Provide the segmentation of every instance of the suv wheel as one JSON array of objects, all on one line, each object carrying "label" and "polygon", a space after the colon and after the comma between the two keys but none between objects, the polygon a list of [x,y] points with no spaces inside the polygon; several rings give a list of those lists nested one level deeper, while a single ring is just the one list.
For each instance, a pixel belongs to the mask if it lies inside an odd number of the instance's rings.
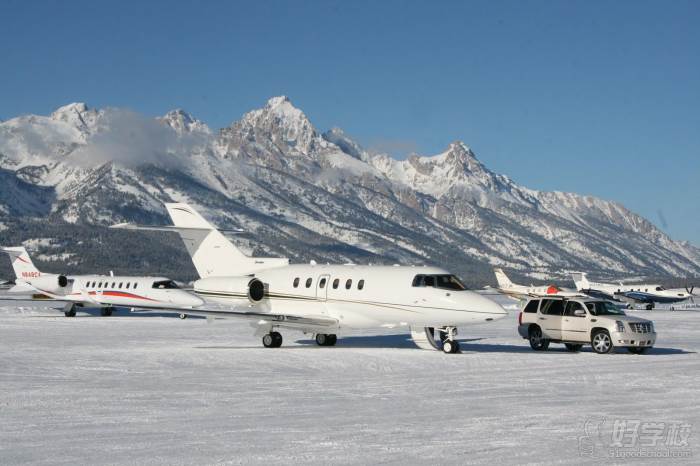
[{"label": "suv wheel", "polygon": [[608,331],[606,330],[598,330],[593,334],[591,342],[592,348],[596,353],[601,354],[606,354],[610,352],[613,348],[613,343]]},{"label": "suv wheel", "polygon": [[535,326],[529,329],[529,339],[530,345],[533,350],[540,351],[546,351],[549,345],[549,340],[543,338],[542,332],[539,326]]},{"label": "suv wheel", "polygon": [[565,346],[567,350],[568,351],[573,352],[577,352],[581,350],[583,345],[581,344],[572,344],[566,343]]}]

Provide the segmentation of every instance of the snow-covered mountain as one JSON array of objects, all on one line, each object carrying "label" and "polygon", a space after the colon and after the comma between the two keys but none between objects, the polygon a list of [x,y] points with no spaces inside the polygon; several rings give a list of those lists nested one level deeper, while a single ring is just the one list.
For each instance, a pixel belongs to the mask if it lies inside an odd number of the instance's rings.
[{"label": "snow-covered mountain", "polygon": [[[462,141],[452,142],[441,154],[396,160],[387,155],[368,152],[337,128],[320,133],[300,109],[283,96],[270,99],[264,107],[250,112],[218,132],[180,109],[153,120],[122,109],[93,110],[81,103],[66,105],[49,116],[22,116],[0,123],[0,220],[11,228],[11,219],[45,216],[58,223],[105,225],[123,221],[166,222],[162,202],[181,201],[192,203],[222,226],[242,227],[250,233],[236,240],[247,250],[287,256],[297,260],[444,264],[466,277],[484,277],[492,264],[535,277],[547,275],[563,276],[567,270],[588,270],[603,275],[656,275],[683,276],[700,274],[700,250],[689,243],[673,241],[649,222],[616,203],[571,193],[535,191],[518,185],[506,176],[491,172]],[[72,255],[75,268],[81,260]]]}]

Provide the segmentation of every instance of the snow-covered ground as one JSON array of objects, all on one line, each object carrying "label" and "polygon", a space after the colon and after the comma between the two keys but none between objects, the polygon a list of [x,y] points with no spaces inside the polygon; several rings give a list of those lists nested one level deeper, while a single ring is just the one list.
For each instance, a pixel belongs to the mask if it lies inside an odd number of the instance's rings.
[{"label": "snow-covered ground", "polygon": [[[577,354],[566,353],[556,344],[547,353],[534,353],[515,331],[516,313],[498,322],[460,329],[464,353],[455,356],[415,349],[406,334],[356,335],[341,339],[335,348],[318,347],[300,334],[287,332],[281,349],[264,349],[246,322],[231,320],[178,319],[164,316],[120,314],[107,318],[84,314],[70,320],[44,303],[0,304],[0,464],[245,464],[336,463],[341,464],[596,463],[616,445],[628,445],[628,451],[681,452],[691,458],[662,460],[666,463],[693,463],[700,454],[700,311],[639,311],[634,313],[654,319],[659,335],[657,348],[645,356],[626,353],[600,356],[587,349]],[[650,431],[659,431],[662,436],[649,440]]]}]

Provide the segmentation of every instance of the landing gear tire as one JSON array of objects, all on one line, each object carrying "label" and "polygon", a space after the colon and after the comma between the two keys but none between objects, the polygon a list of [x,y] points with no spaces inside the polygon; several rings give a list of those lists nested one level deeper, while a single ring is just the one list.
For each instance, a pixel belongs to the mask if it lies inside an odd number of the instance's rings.
[{"label": "landing gear tire", "polygon": [[183,319],[187,319],[188,315],[184,313],[180,313],[182,314],[179,314],[179,318],[185,320]]},{"label": "landing gear tire", "polygon": [[651,304],[647,304],[646,306],[646,310],[652,310],[654,309],[654,305],[652,302]]},{"label": "landing gear tire", "polygon": [[572,352],[579,352],[582,348],[583,345],[581,344],[567,344],[569,343],[565,344],[566,350]]},{"label": "landing gear tire", "polygon": [[459,348],[459,343],[456,341],[447,339],[443,343],[442,349],[444,353],[449,354],[454,354],[459,352],[460,346]]},{"label": "landing gear tire", "polygon": [[529,342],[532,349],[536,351],[546,351],[549,346],[549,340],[543,338],[542,331],[537,325],[529,330]]},{"label": "landing gear tire", "polygon": [[607,330],[599,330],[593,335],[591,340],[591,344],[593,351],[599,354],[606,354],[611,352],[614,348],[612,340]]},{"label": "landing gear tire", "polygon": [[76,310],[74,309],[70,309],[72,310],[66,311],[64,313],[65,317],[75,317],[76,315]]},{"label": "landing gear tire", "polygon": [[333,346],[336,344],[337,340],[337,336],[334,334],[316,334],[316,343],[320,346]]},{"label": "landing gear tire", "polygon": [[105,308],[101,309],[101,316],[105,317],[112,316],[113,310],[112,308],[108,307],[109,308]]},{"label": "landing gear tire", "polygon": [[642,354],[646,353],[649,348],[647,347],[627,347],[628,351],[633,354]]},{"label": "landing gear tire", "polygon": [[262,340],[264,347],[269,348],[277,348],[281,346],[283,339],[281,334],[277,332],[271,332],[263,336]]}]

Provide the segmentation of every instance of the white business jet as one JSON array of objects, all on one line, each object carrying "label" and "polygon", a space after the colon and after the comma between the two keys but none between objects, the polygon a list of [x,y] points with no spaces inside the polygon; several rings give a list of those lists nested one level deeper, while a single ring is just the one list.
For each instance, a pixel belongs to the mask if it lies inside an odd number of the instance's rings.
[{"label": "white business jet", "polygon": [[[338,334],[348,330],[403,327],[409,329],[417,346],[427,349],[441,349],[447,353],[459,352],[459,346],[455,338],[458,326],[491,321],[504,317],[507,313],[500,305],[476,293],[467,290],[457,277],[443,269],[435,267],[336,265],[306,264],[290,264],[287,258],[259,258],[246,256],[219,231],[187,204],[165,204],[175,226],[168,227],[122,224],[113,226],[121,229],[172,231],[179,233],[201,278],[194,283],[194,292],[211,303],[219,303],[220,310],[211,305],[186,311],[194,315],[250,318],[265,347],[279,347],[283,343],[279,329],[292,329],[314,334],[318,346],[331,346],[336,343]],[[435,339],[435,329],[439,332],[441,342]]]},{"label": "white business jet", "polygon": [[[178,310],[200,306],[205,302],[200,298],[180,288],[172,280],[162,277],[152,277],[89,275],[64,275],[43,273],[36,268],[24,247],[5,247],[0,250],[10,255],[12,266],[15,272],[17,286],[27,290],[33,290],[47,297],[51,300],[65,302],[64,312],[67,317],[75,317],[77,308],[85,306],[100,307],[102,316],[111,316],[114,307],[123,307],[144,310]],[[1,299],[9,299],[5,296]]]},{"label": "white business jet", "polygon": [[494,268],[494,271],[498,285],[496,291],[517,300],[524,299],[531,297],[577,297],[586,296],[581,293],[572,290],[564,289],[554,285],[538,286],[531,285],[527,286],[513,283],[501,268]]},{"label": "white business jet", "polygon": [[653,309],[655,303],[670,304],[694,299],[693,288],[679,289],[669,289],[657,284],[639,284],[607,283],[593,282],[588,280],[586,273],[575,272],[570,275],[577,286],[577,290],[590,296],[627,302],[631,305],[637,303],[645,304],[647,310]]}]

